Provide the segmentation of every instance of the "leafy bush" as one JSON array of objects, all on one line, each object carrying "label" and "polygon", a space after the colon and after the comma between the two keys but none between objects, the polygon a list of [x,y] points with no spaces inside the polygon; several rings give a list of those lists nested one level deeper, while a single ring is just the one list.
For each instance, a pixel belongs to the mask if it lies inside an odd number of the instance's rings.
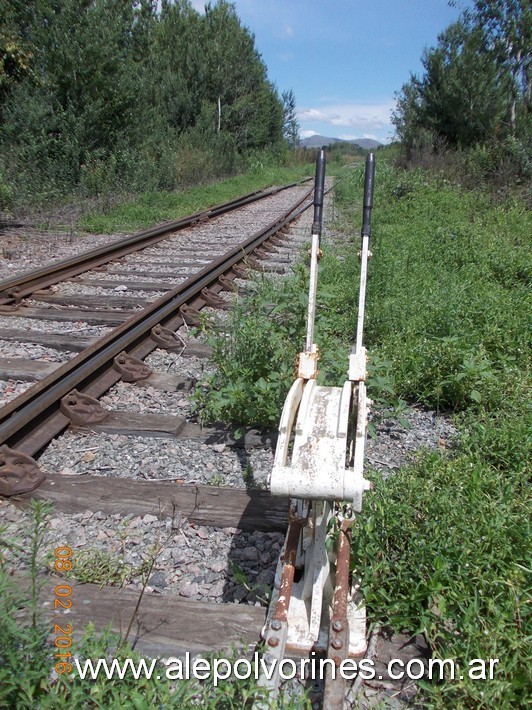
[{"label": "leafy bush", "polygon": [[493,681],[482,682],[465,679],[426,686],[429,707],[525,707],[527,691],[527,622],[523,614],[527,596],[527,546],[528,510],[520,471],[506,469],[504,474],[465,454],[449,461],[436,454],[424,456],[417,465],[399,471],[384,482],[375,477],[373,491],[365,497],[363,512],[357,519],[353,541],[353,553],[371,620],[402,631],[425,634],[436,658],[453,658],[464,672],[470,659],[500,658]]},{"label": "leafy bush", "polygon": [[276,427],[285,397],[293,379],[295,358],[305,334],[306,294],[302,287],[305,282],[304,270],[298,269],[295,277],[276,284],[265,278],[258,280],[256,292],[237,304],[228,314],[228,321],[222,332],[210,332],[208,339],[213,349],[213,358],[217,369],[196,392],[195,400],[204,421],[220,421],[265,427]]},{"label": "leafy bush", "polygon": [[0,211],[7,209],[11,205],[13,194],[12,187],[8,183],[4,177],[2,170],[0,166]]}]

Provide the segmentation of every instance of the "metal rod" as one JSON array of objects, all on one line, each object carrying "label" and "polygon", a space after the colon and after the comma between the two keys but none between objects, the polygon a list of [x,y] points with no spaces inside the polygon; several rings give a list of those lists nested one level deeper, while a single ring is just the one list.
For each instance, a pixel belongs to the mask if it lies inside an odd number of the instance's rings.
[{"label": "metal rod", "polygon": [[316,167],[314,193],[314,215],[312,229],[312,238],[310,268],[308,309],[307,316],[307,330],[305,350],[309,353],[312,348],[314,336],[314,327],[316,303],[318,265],[318,260],[321,237],[323,210],[323,204],[325,173],[326,162],[325,151],[321,149],[316,160]]},{"label": "metal rod", "polygon": [[371,232],[371,212],[373,204],[374,177],[375,171],[375,161],[374,154],[370,153],[367,157],[366,161],[364,194],[362,236],[361,263],[359,297],[355,353],[360,353],[362,348],[365,311],[366,286],[367,280],[367,265],[369,254],[369,244]]}]

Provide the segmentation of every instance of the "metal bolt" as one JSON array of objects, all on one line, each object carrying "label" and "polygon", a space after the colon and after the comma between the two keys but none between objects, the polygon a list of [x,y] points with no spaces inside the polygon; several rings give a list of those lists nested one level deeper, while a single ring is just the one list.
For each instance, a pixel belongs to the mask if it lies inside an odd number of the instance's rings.
[{"label": "metal bolt", "polygon": [[340,632],[344,629],[343,624],[340,620],[336,620],[332,625],[333,630],[336,632]]},{"label": "metal bolt", "polygon": [[270,647],[277,647],[279,643],[279,639],[276,637],[270,637],[267,642]]},{"label": "metal bolt", "polygon": [[272,630],[277,631],[278,631],[281,629],[282,625],[280,621],[278,620],[273,620],[270,625]]},{"label": "metal bolt", "polygon": [[334,638],[331,644],[334,649],[338,650],[342,648],[343,647],[343,643],[341,639],[336,638],[335,640]]}]

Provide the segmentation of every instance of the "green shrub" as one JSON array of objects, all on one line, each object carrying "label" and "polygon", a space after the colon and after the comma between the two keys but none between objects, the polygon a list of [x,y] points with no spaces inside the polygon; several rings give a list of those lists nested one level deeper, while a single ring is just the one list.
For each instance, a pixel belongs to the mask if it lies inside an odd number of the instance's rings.
[{"label": "green shrub", "polygon": [[[459,664],[465,679],[424,685],[428,707],[508,708],[525,706],[527,694],[527,621],[524,615],[527,596],[528,551],[527,534],[529,524],[528,507],[519,470],[499,471],[465,455],[447,461],[435,453],[422,458],[417,465],[404,469],[382,481],[376,477],[373,491],[365,497],[363,511],[358,517],[353,538],[353,556],[359,573],[370,619],[399,631],[425,634],[436,658],[451,658]],[[474,681],[467,678],[467,664],[474,658],[500,658],[493,681]]]},{"label": "green shrub", "polygon": [[280,411],[293,378],[296,355],[305,336],[306,294],[302,287],[305,282],[305,273],[299,268],[294,278],[275,284],[264,278],[257,281],[255,293],[241,301],[229,312],[227,324],[221,332],[208,330],[208,340],[213,348],[213,358],[217,371],[205,381],[195,394],[195,401],[204,421],[219,421],[273,428],[277,427]]},{"label": "green shrub", "polygon": [[13,190],[10,184],[7,182],[1,169],[0,170],[0,211],[9,208],[12,202],[13,194]]}]

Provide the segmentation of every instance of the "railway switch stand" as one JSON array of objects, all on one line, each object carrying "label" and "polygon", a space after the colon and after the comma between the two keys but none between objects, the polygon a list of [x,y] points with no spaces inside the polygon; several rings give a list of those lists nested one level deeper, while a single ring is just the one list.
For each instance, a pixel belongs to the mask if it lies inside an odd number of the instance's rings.
[{"label": "railway switch stand", "polygon": [[[260,683],[276,692],[279,684],[279,664],[285,656],[322,652],[338,666],[347,658],[360,658],[366,652],[366,628],[365,609],[359,588],[350,578],[350,531],[355,513],[361,510],[363,494],[371,485],[363,476],[364,454],[369,400],[366,393],[366,351],[363,345],[363,331],[375,164],[373,153],[367,157],[364,196],[359,299],[355,342],[347,364],[347,379],[342,387],[326,387],[317,384],[319,351],[314,339],[318,266],[320,254],[325,156],[323,149],[317,157],[315,183],[306,343],[297,360],[297,376],[288,393],[280,419],[279,434],[270,481],[271,495],[290,497],[289,528],[277,568],[276,583],[263,632],[263,636],[270,660],[277,659],[272,678],[262,677]],[[342,708],[345,695],[345,682],[338,673],[326,678],[324,708]],[[330,537],[335,538],[335,554],[328,550]]]}]

